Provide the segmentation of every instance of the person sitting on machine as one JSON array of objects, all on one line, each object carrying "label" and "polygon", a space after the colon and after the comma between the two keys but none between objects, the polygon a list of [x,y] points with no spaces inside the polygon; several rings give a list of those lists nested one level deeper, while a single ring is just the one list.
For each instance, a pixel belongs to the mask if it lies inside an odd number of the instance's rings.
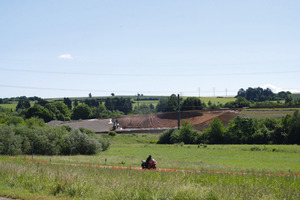
[{"label": "person sitting on machine", "polygon": [[152,159],[152,156],[150,154],[146,160],[146,167],[148,168],[149,163]]}]

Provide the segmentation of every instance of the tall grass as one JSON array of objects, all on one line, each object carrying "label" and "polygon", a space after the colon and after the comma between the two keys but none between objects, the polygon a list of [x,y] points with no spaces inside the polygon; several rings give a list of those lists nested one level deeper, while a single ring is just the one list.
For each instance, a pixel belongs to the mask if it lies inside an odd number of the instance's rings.
[{"label": "tall grass", "polygon": [[[82,166],[54,165],[27,161],[32,156],[20,156],[16,157],[0,156],[0,196],[7,196],[24,199],[300,199],[300,177],[290,173],[295,172],[299,173],[300,160],[299,145],[209,145],[205,148],[197,145],[159,145],[151,144],[151,140],[155,140],[159,137],[155,135],[138,134],[126,135],[119,134],[111,139],[111,145],[109,150],[96,155],[85,156],[81,155],[73,156],[51,156],[52,162],[79,163],[88,163],[98,165],[105,165],[105,158],[107,158],[107,165],[139,167],[141,159],[145,159],[150,152],[158,162],[158,168],[197,169],[206,173],[186,172],[177,172],[141,171],[126,169],[105,169],[88,165]],[[242,175],[238,173],[211,173],[217,170],[224,170],[234,172],[244,171],[248,174]],[[34,156],[35,159],[50,161],[50,156]],[[281,173],[282,169],[289,175],[272,175],[276,173]],[[265,173],[271,172],[271,175]]]},{"label": "tall grass", "polygon": [[261,175],[263,176],[222,174],[196,173],[167,172],[106,169],[87,167],[82,167],[43,165],[38,163],[24,163],[16,162],[0,162],[1,176],[0,183],[1,185],[0,194],[5,195],[9,195],[11,191],[19,190],[19,195],[15,197],[27,199],[53,199],[57,198],[74,199],[296,199],[300,197],[300,179],[295,176],[286,176],[282,177]]}]

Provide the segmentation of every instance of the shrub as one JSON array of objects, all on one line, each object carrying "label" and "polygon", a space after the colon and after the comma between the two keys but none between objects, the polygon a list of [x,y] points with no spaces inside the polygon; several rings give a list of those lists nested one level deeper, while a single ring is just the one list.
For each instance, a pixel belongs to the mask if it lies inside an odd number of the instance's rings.
[{"label": "shrub", "polygon": [[224,143],[224,139],[225,129],[222,122],[219,118],[214,118],[212,123],[210,124],[209,128],[205,130],[206,134],[208,135],[208,139],[210,144],[219,144]]},{"label": "shrub", "polygon": [[99,135],[97,135],[98,139],[98,141],[101,145],[101,146],[102,151],[106,151],[109,147],[110,145],[110,140],[107,138],[105,138]]},{"label": "shrub", "polygon": [[57,127],[53,128],[49,126],[40,127],[36,126],[31,126],[29,127],[25,125],[20,124],[16,125],[4,125],[0,127],[0,154],[10,155],[27,154],[31,154],[31,148],[33,143],[34,154],[45,155],[66,155],[83,154],[87,155],[94,154],[100,151],[104,151],[108,149],[110,145],[110,141],[106,139],[99,135],[91,134],[89,130],[85,129],[83,132],[78,129],[70,129],[70,127]]},{"label": "shrub", "polygon": [[118,134],[114,131],[109,131],[108,134],[110,136],[116,136]]},{"label": "shrub", "polygon": [[163,132],[160,136],[158,141],[157,144],[173,144],[177,142],[178,142],[178,134],[177,130],[173,129],[169,129],[164,131]]},{"label": "shrub", "polygon": [[150,140],[150,144],[155,144],[159,141],[156,140]]},{"label": "shrub", "polygon": [[179,136],[178,138],[180,142],[184,142],[186,144],[194,144],[196,141],[198,135],[197,131],[193,130],[191,123],[185,120],[184,121],[183,119],[182,126],[179,131]]},{"label": "shrub", "polygon": [[0,128],[0,154],[13,155],[17,155],[22,153],[22,139],[20,136],[16,135],[15,134],[11,126],[4,126]]},{"label": "shrub", "polygon": [[252,151],[261,151],[261,149],[260,148],[256,146],[253,146],[249,149]]},{"label": "shrub", "polygon": [[98,140],[95,139],[90,137],[84,133],[83,133],[77,129],[71,131],[70,135],[68,135],[64,138],[67,145],[67,150],[68,154],[73,155],[80,154],[89,155],[97,153],[97,152],[101,147],[101,145]]}]

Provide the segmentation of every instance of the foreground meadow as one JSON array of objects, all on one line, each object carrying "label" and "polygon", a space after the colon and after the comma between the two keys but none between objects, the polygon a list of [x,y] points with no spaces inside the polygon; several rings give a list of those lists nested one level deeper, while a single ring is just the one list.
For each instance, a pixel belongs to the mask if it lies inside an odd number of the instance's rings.
[{"label": "foreground meadow", "polygon": [[[25,199],[300,199],[300,148],[296,145],[203,145],[162,145],[152,144],[158,139],[158,135],[132,135],[119,135],[111,138],[111,146],[109,150],[93,156],[34,156],[35,162],[30,161],[31,156],[20,156],[16,157],[0,156],[0,196],[7,196]],[[179,169],[196,169],[203,172],[174,172],[144,171],[125,169],[105,169],[98,167],[94,167],[90,165],[105,165],[105,157],[109,166],[126,166],[139,167],[141,160],[146,158],[150,154],[158,161],[158,168]],[[54,165],[35,161],[50,161],[50,157],[53,163],[81,163],[87,165],[81,166]]]}]

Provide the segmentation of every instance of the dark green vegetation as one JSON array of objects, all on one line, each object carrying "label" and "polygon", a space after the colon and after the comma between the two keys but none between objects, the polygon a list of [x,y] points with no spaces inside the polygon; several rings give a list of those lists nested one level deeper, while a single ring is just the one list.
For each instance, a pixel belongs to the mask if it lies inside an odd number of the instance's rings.
[{"label": "dark green vegetation", "polygon": [[[155,135],[136,134],[124,135],[119,134],[113,137],[107,136],[111,138],[111,146],[109,150],[93,156],[52,156],[52,162],[79,163],[86,163],[85,167],[79,166],[54,165],[28,161],[24,156],[10,158],[6,156],[0,156],[0,196],[7,196],[25,199],[158,199],[298,199],[300,195],[300,179],[298,175],[300,162],[299,151],[299,146],[293,145],[209,145],[205,146],[191,145],[164,145],[150,144],[159,137]],[[108,161],[107,165],[136,167],[140,165],[140,160],[146,158],[150,153],[157,160],[159,168],[197,169],[204,172],[198,173],[188,172],[172,172],[144,171],[113,169],[104,169],[97,167],[92,167],[86,164],[103,165],[106,157]],[[38,160],[49,160],[49,156],[34,156]],[[215,172],[229,172],[233,173],[217,173]],[[238,174],[245,171],[245,175]]]},{"label": "dark green vegetation", "polygon": [[71,155],[82,154],[86,155],[95,153],[106,150],[109,146],[109,141],[91,131],[83,129],[73,129],[67,126],[54,128],[45,124],[43,120],[36,118],[32,118],[24,120],[23,118],[15,116],[9,116],[3,113],[0,113],[0,154],[9,155],[30,154],[32,153],[42,155]]},{"label": "dark green vegetation", "polygon": [[[284,100],[284,105],[287,106],[291,106],[300,105],[300,100],[296,95],[292,95],[290,91],[285,92],[283,91],[276,94],[271,91],[271,89],[267,88],[268,89],[263,89],[259,87],[257,88],[253,88],[249,87],[249,88],[245,90],[242,87],[238,92],[238,93],[236,97],[242,97],[251,102],[257,102],[251,107],[274,107],[279,106],[281,105],[280,101]],[[277,102],[275,104],[274,100],[275,101]]]},{"label": "dark green vegetation", "polygon": [[268,89],[259,88],[261,87],[255,88],[253,88],[249,87],[249,88],[245,90],[242,88],[238,91],[237,96],[238,97],[243,97],[247,99],[249,101],[261,101],[259,102],[266,101],[272,101],[277,100],[275,101],[284,100],[288,98],[291,98],[291,92],[284,92],[284,91],[277,93],[279,94],[274,94],[271,89],[267,88]]},{"label": "dark green vegetation", "polygon": [[163,144],[173,144],[182,142],[186,144],[198,144],[202,143],[215,144],[300,144],[300,114],[298,110],[296,110],[293,115],[284,115],[281,119],[267,118],[259,120],[254,118],[247,118],[237,117],[229,122],[229,123],[226,129],[219,118],[215,118],[208,128],[203,132],[198,132],[192,129],[192,126],[185,120],[180,130],[168,130],[163,132],[159,139],[158,143]]}]

